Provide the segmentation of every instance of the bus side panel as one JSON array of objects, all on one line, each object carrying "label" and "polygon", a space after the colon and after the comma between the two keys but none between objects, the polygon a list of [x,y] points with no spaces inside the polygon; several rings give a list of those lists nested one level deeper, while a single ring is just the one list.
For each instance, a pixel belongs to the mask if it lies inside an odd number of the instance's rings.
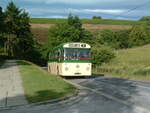
[{"label": "bus side panel", "polygon": [[58,73],[58,65],[57,64],[59,63],[55,62],[49,62],[48,65],[48,73],[49,71],[52,75],[53,74],[57,75]]}]

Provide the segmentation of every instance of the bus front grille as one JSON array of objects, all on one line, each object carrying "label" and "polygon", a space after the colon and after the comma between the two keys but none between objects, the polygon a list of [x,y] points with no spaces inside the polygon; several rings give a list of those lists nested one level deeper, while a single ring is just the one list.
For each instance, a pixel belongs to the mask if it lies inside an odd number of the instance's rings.
[{"label": "bus front grille", "polygon": [[76,75],[81,75],[81,73],[73,73]]}]

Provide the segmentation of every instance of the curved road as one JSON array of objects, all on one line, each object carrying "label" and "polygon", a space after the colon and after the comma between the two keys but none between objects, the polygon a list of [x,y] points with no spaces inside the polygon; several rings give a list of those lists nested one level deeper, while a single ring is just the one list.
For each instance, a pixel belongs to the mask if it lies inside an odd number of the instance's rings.
[{"label": "curved road", "polygon": [[90,78],[82,78],[76,79],[74,78],[70,79],[66,79],[76,85],[80,90],[80,91],[79,95],[68,100],[53,104],[35,105],[28,105],[20,107],[13,108],[6,110],[0,110],[0,113],[150,113],[150,83],[139,82],[126,80],[127,79],[120,79],[107,77],[99,76],[94,76]]}]

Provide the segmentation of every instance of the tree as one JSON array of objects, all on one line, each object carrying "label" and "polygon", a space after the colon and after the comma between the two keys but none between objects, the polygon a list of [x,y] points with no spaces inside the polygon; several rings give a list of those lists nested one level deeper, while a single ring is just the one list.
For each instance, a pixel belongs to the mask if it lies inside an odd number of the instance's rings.
[{"label": "tree", "polygon": [[33,48],[35,41],[34,43],[33,37],[30,26],[29,21],[30,23],[30,17],[29,17],[27,12],[23,11],[20,15],[20,27],[16,33],[17,36],[19,40],[18,43],[18,47],[19,47],[17,51],[20,51],[18,55],[21,54],[19,55],[23,55],[23,57],[27,59],[29,56],[28,54],[32,53],[32,52],[34,48],[34,46]]},{"label": "tree", "polygon": [[142,21],[150,21],[150,16],[144,16],[139,20]]},{"label": "tree", "polygon": [[17,8],[13,2],[10,2],[7,7],[4,14],[5,14],[5,21],[4,21],[7,26],[6,27],[6,31],[8,35],[7,37],[7,41],[5,43],[5,47],[6,51],[8,54],[8,56],[15,57],[20,57],[25,58],[29,55],[26,54],[33,49],[31,49],[33,46],[33,42],[31,30],[30,31],[29,19],[28,12],[27,14],[24,10]]},{"label": "tree", "polygon": [[145,22],[145,24],[150,26],[150,16],[144,16],[139,20]]},{"label": "tree", "polygon": [[0,47],[4,46],[3,45],[3,39],[2,35],[4,31],[3,29],[4,27],[4,15],[2,11],[2,8],[0,6]]},{"label": "tree", "polygon": [[129,44],[128,45],[129,41],[128,43],[129,36],[129,32],[130,34],[131,30],[121,30],[117,31],[111,30],[106,30],[102,31],[96,38],[98,43],[99,42],[101,44],[103,44],[109,46],[113,48],[118,49],[128,48]]},{"label": "tree", "polygon": [[92,19],[102,19],[102,17],[100,16],[93,16]]},{"label": "tree", "polygon": [[0,6],[0,33],[2,33],[3,27],[4,16],[3,15],[2,8]]},{"label": "tree", "polygon": [[69,13],[68,20],[68,25],[73,26],[77,29],[82,29],[82,23],[79,18],[78,16],[73,16],[70,14]]},{"label": "tree", "polygon": [[83,28],[82,29],[82,24],[79,18],[76,16],[69,15],[67,23],[62,24],[58,24],[55,26],[51,28],[50,27],[49,34],[48,43],[48,47],[52,48],[57,46],[62,43],[71,42],[85,42],[91,44],[92,42],[92,37],[93,37],[91,33]]},{"label": "tree", "polygon": [[110,62],[114,57],[115,59],[115,55],[112,49],[111,50],[108,46],[100,45],[96,45],[98,46],[94,46],[92,49],[92,62],[95,68],[96,65],[102,65],[103,63],[107,63]]}]

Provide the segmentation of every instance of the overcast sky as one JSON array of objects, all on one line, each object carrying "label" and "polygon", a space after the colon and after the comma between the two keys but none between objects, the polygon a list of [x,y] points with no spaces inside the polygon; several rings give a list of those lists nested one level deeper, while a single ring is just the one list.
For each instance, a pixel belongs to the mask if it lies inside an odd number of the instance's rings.
[{"label": "overcast sky", "polygon": [[[28,11],[31,17],[53,18],[66,18],[70,12],[71,13],[74,15],[78,15],[81,18],[90,18],[93,16],[102,16],[103,18],[120,19],[130,19],[135,20],[140,18],[143,16],[150,16],[150,0],[13,0],[17,6],[24,9]],[[8,3],[11,0],[0,0],[0,7],[1,5],[4,9]],[[128,13],[125,13],[129,10],[135,8],[135,7],[139,7],[137,9],[132,11]]]}]

